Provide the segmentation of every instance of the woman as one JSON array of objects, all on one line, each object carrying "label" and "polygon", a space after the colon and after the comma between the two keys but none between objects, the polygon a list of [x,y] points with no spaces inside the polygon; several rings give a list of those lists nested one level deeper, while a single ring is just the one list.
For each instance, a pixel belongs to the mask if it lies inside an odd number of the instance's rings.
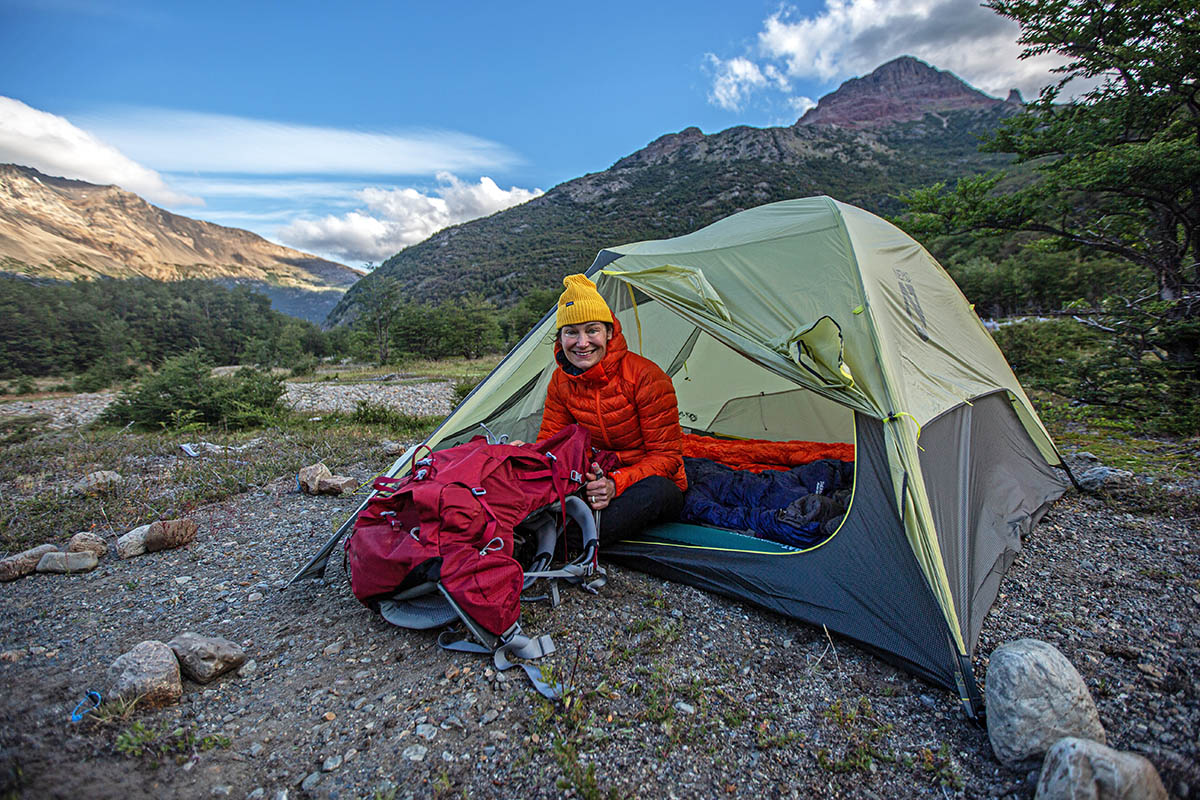
[{"label": "woman", "polygon": [[601,545],[636,534],[655,521],[678,518],[687,484],[684,468],[677,402],[671,381],[655,363],[628,350],[619,324],[592,282],[581,273],[564,277],[565,289],[557,303],[555,357],[558,365],[548,388],[539,440],[543,440],[570,423],[578,423],[591,433],[593,446],[616,452],[620,466],[605,476],[596,466],[587,474],[586,497],[593,510],[602,510],[599,533]]}]

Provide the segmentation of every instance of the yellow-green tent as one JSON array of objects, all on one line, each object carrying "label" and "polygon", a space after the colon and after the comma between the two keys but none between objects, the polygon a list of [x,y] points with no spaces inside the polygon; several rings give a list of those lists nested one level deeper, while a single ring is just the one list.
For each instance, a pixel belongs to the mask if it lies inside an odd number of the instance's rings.
[{"label": "yellow-green tent", "polygon": [[[673,379],[684,429],[726,437],[856,443],[855,486],[849,511],[835,535],[818,546],[803,551],[740,532],[680,523],[661,525],[605,551],[634,567],[754,603],[852,638],[932,682],[958,690],[970,714],[979,707],[969,658],[1002,576],[1021,548],[1021,539],[1070,482],[1060,457],[1000,351],[950,277],[921,246],[893,225],[861,209],[822,196],[769,204],[739,213],[686,236],[607,248],[587,272],[620,320],[630,348],[657,362]],[[487,428],[525,440],[535,437],[553,363],[554,314],[550,312],[450,415],[426,443],[436,449],[461,442]]]}]

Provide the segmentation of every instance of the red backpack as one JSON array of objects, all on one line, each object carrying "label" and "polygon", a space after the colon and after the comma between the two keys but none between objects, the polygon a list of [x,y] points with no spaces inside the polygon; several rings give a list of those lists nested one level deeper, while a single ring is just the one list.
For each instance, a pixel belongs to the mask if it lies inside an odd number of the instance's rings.
[{"label": "red backpack", "polygon": [[519,445],[489,444],[483,436],[414,461],[404,478],[377,478],[374,493],[359,516],[345,545],[354,596],[370,607],[407,590],[432,582],[485,631],[503,638],[516,628],[525,573],[513,554],[513,529],[534,511],[557,501],[561,503],[586,482],[584,474],[595,460],[606,469],[613,466],[612,454],[593,451],[587,430],[571,424],[546,441]]}]

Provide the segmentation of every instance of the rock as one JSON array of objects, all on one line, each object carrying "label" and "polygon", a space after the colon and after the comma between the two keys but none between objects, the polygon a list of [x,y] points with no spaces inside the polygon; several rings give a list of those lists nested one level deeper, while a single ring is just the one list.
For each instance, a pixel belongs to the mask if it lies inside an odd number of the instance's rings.
[{"label": "rock", "polygon": [[329,656],[335,655],[341,652],[342,648],[342,644],[339,642],[328,644],[322,651],[324,655]]},{"label": "rock", "polygon": [[352,477],[336,475],[332,475],[328,477],[323,477],[318,480],[317,489],[318,494],[339,495],[348,492],[352,492],[358,485],[358,481]]},{"label": "rock", "polygon": [[321,769],[324,772],[331,772],[336,770],[342,766],[343,760],[342,756],[336,754],[331,756],[330,756],[323,761]]},{"label": "rock", "polygon": [[0,560],[0,581],[6,582],[18,579],[35,571],[40,561],[44,555],[57,551],[57,547],[52,544],[43,544]]},{"label": "rock", "polygon": [[174,653],[184,674],[190,679],[200,683],[207,683],[224,674],[241,666],[246,660],[246,655],[241,647],[229,640],[215,636],[204,636],[191,632],[185,632],[171,640],[168,645]]},{"label": "rock", "polygon": [[402,443],[390,440],[382,440],[381,445],[383,455],[393,457],[397,457],[403,454],[408,448]]},{"label": "rock", "polygon": [[123,478],[118,472],[104,470],[90,473],[77,482],[72,488],[78,494],[99,495],[109,491],[123,482]]},{"label": "rock", "polygon": [[311,773],[303,779],[300,785],[301,791],[310,792],[317,786],[321,779],[321,774],[318,772]]},{"label": "rock", "polygon": [[1094,492],[1106,488],[1126,483],[1133,478],[1133,472],[1104,466],[1097,466],[1089,469],[1080,475],[1078,479],[1079,486],[1086,491]]},{"label": "rock", "polygon": [[89,572],[98,566],[98,556],[93,552],[66,552],[56,551],[46,553],[39,561],[36,568],[38,572],[63,574]]},{"label": "rock", "polygon": [[1086,798],[1104,800],[1166,800],[1168,796],[1155,767],[1144,757],[1135,753],[1118,751],[1093,741],[1071,737],[1059,739],[1047,753],[1036,789],[1035,800],[1074,800]]},{"label": "rock", "polygon": [[162,520],[151,523],[144,537],[144,544],[145,552],[153,552],[180,547],[194,541],[199,526],[191,519],[176,519],[174,520]]},{"label": "rock", "polygon": [[257,662],[253,658],[244,663],[239,671],[239,677],[249,677],[255,674],[257,670]]},{"label": "rock", "polygon": [[991,655],[986,676],[986,695],[988,735],[997,758],[1007,766],[1016,767],[1030,760],[1039,758],[1060,738],[1071,736],[1105,742],[1105,735],[1093,700],[1078,672],[1065,656],[1050,644],[1034,639],[1022,639],[996,647]]},{"label": "rock", "polygon": [[160,641],[142,641],[132,649],[118,657],[108,669],[112,683],[107,696],[111,699],[118,699],[128,702],[140,698],[139,705],[150,707],[175,703],[182,695],[182,686],[178,661],[170,647]]},{"label": "rock", "polygon": [[411,745],[402,751],[402,757],[408,760],[416,762],[420,762],[424,760],[428,751],[426,747],[422,745]]},{"label": "rock", "polygon": [[307,494],[317,494],[319,490],[319,483],[322,478],[330,478],[332,474],[327,466],[323,463],[318,463],[302,468],[299,472],[297,477],[301,490]]},{"label": "rock", "polygon": [[418,724],[415,731],[417,735],[427,740],[432,740],[436,735],[437,729],[434,725],[426,723]]},{"label": "rock", "polygon": [[690,704],[683,701],[679,701],[675,703],[674,708],[680,712],[687,715],[691,715],[695,713],[695,707]]},{"label": "rock", "polygon": [[119,537],[117,541],[117,556],[122,559],[128,559],[145,553],[145,536],[151,526],[147,524],[131,530]]},{"label": "rock", "polygon": [[84,531],[75,534],[70,540],[66,549],[68,553],[93,552],[98,558],[102,558],[108,553],[108,544],[104,538],[91,532]]}]

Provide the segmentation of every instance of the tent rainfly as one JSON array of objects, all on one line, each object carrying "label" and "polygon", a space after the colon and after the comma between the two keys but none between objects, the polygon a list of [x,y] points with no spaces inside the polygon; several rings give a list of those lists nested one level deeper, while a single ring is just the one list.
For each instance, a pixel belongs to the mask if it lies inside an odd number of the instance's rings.
[{"label": "tent rainfly", "polygon": [[[863,210],[823,196],[773,203],[738,213],[688,235],[604,249],[587,272],[621,322],[630,348],[658,363],[673,380],[684,430],[725,437],[855,443],[855,483],[848,511],[834,535],[814,547],[799,550],[742,532],[683,523],[663,524],[605,550],[605,556],[653,574],[746,601],[846,636],[923,679],[956,691],[971,718],[983,709],[970,664],[975,644],[1002,577],[1021,548],[1021,540],[1070,483],[1064,463],[1005,359],[958,288],[925,249],[893,225]],[[530,441],[536,434],[553,365],[554,314],[552,309],[424,442],[436,450],[462,442],[487,429]],[[294,579],[318,575],[349,521]],[[398,459],[388,474],[403,474],[409,454]]]}]

